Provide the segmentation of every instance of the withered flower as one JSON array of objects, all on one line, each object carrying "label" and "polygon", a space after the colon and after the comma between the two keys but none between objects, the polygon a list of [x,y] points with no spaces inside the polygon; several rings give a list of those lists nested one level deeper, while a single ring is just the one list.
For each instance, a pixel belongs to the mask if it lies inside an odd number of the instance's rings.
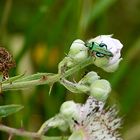
[{"label": "withered flower", "polygon": [[6,49],[1,46],[3,45],[0,45],[0,72],[2,72],[3,78],[3,80],[5,80],[9,78],[9,74],[8,73],[10,69],[16,66],[15,60],[14,62],[12,55],[6,50]]}]

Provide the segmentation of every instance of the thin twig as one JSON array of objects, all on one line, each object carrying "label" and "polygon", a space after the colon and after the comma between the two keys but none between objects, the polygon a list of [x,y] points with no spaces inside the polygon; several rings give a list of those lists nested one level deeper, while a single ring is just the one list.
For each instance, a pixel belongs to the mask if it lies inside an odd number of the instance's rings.
[{"label": "thin twig", "polygon": [[24,137],[26,137],[39,140],[68,140],[68,137],[63,137],[65,136],[61,137],[63,136],[51,137],[50,137],[42,135],[41,135],[37,132],[32,132],[26,131],[22,129],[17,129],[6,126],[2,124],[0,124],[0,131],[6,132],[7,133],[11,135],[9,136],[15,136],[13,135]]},{"label": "thin twig", "polygon": [[3,131],[9,133],[11,136],[11,134],[14,135],[22,136],[26,137],[35,138],[41,138],[42,136],[37,133],[33,132],[29,132],[21,129],[17,129],[6,126],[2,124],[0,124],[0,131]]}]

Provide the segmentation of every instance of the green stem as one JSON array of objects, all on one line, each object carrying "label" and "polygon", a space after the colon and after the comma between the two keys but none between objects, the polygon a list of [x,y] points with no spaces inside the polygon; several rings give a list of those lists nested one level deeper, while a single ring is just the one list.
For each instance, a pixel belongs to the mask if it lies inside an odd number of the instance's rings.
[{"label": "green stem", "polygon": [[67,140],[67,137],[59,137],[61,136],[57,137],[51,137],[43,136],[35,132],[31,132],[20,129],[17,129],[13,128],[0,124],[0,131],[2,131],[10,134],[11,135],[15,135],[23,137],[33,138],[43,140]]},{"label": "green stem", "polygon": [[30,88],[34,86],[48,84],[50,85],[58,81],[62,78],[63,78],[67,77],[71,75],[77,71],[93,63],[93,60],[90,56],[89,58],[82,62],[77,64],[68,70],[66,71],[65,72],[63,75],[59,74],[55,74],[41,73],[35,74],[28,76],[26,76],[18,80],[16,80],[12,82],[6,83],[2,83],[2,91],[13,90],[17,90],[21,89]]}]

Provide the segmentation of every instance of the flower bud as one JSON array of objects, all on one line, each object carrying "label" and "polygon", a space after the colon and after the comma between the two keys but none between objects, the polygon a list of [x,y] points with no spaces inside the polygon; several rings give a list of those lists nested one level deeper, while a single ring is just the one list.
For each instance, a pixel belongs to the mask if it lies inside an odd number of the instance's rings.
[{"label": "flower bud", "polygon": [[108,95],[111,90],[111,88],[110,84],[107,80],[101,79],[102,80],[98,80],[93,83],[90,88],[90,96],[92,96],[98,100],[102,100],[103,101],[107,99]]},{"label": "flower bud", "polygon": [[85,46],[84,44],[85,44],[82,40],[78,39],[76,40],[72,43],[72,44],[70,48],[70,50],[68,54],[69,57],[72,58],[72,62],[76,61],[74,62],[80,62],[84,60],[88,57],[88,50]]},{"label": "flower bud", "polygon": [[67,56],[67,57],[64,58],[59,64],[58,69],[58,73],[63,73],[64,70],[62,70],[66,68],[64,67],[69,68],[70,68],[76,64],[83,61],[88,58],[88,50],[85,46],[84,44],[85,44],[82,40],[78,39],[74,41],[70,47],[70,50]]},{"label": "flower bud", "polygon": [[119,40],[112,38],[112,36],[110,35],[101,35],[93,39],[89,40],[89,44],[91,42],[95,42],[99,44],[102,43],[106,44],[107,46],[107,50],[111,52],[113,55],[113,57],[108,56],[100,57],[96,56],[96,58],[94,62],[95,65],[104,69],[105,71],[110,72],[114,72],[118,67],[120,60],[123,60],[119,57],[121,57],[121,50],[123,46]]},{"label": "flower bud", "polygon": [[65,102],[61,105],[60,112],[63,116],[69,120],[69,119],[73,118],[77,118],[78,114],[79,110],[78,112],[78,108],[77,104],[72,101],[67,101]]},{"label": "flower bud", "polygon": [[80,51],[84,51],[87,50],[84,44],[85,44],[82,40],[78,39],[77,38],[74,42],[73,40],[72,46],[71,44],[69,53],[70,55],[74,55],[80,52]]},{"label": "flower bud", "polygon": [[100,76],[98,76],[96,72],[92,71],[88,73],[77,83],[79,84],[88,85],[92,84],[92,83],[100,78]]}]

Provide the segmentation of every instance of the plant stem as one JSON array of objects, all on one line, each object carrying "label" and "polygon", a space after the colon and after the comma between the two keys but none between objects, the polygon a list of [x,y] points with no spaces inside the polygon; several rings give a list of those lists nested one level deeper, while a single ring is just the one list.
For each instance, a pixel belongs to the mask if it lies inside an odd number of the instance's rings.
[{"label": "plant stem", "polygon": [[15,135],[27,137],[34,138],[41,138],[42,136],[37,133],[33,132],[29,132],[21,129],[17,129],[13,128],[0,124],[0,130],[6,132],[10,134],[14,134]]},{"label": "plant stem", "polygon": [[55,74],[41,73],[35,74],[21,78],[21,79],[14,81],[11,83],[12,82],[7,83],[3,83],[2,86],[2,91],[11,90],[17,90],[21,89],[30,88],[34,86],[46,84],[50,84],[50,85],[58,81],[62,78],[63,78],[67,77],[71,75],[77,71],[93,63],[93,60],[90,56],[89,58],[82,62],[77,64],[68,70],[66,71],[65,72],[63,75],[59,74]]},{"label": "plant stem", "polygon": [[67,137],[49,137],[41,135],[35,132],[32,132],[26,131],[22,129],[17,129],[6,126],[2,124],[0,124],[0,131],[2,131],[10,134],[11,135],[15,135],[25,137],[36,139],[41,140],[67,140]]}]

